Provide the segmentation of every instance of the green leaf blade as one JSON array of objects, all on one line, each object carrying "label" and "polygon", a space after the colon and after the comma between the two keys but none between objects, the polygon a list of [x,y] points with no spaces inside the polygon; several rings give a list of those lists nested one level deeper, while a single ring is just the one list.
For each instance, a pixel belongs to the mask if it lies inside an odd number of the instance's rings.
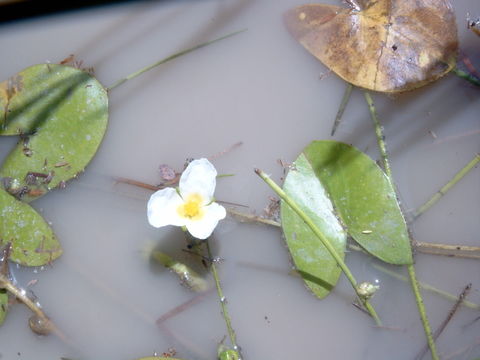
[{"label": "green leaf blade", "polygon": [[334,141],[314,141],[304,149],[304,153],[314,169],[316,175],[325,186],[343,223],[354,240],[370,253],[385,262],[399,265],[413,263],[408,230],[397,200],[395,190],[388,178],[372,159],[352,146]]},{"label": "green leaf blade", "polygon": [[21,265],[28,266],[42,266],[50,263],[62,254],[62,249],[53,231],[46,221],[29,205],[16,199],[5,191],[0,188],[0,246],[10,243],[12,246],[9,259]]},{"label": "green leaf blade", "polygon": [[[295,266],[307,286],[317,297],[322,298],[328,295],[337,282],[341,271],[336,262],[318,238],[296,213],[286,204],[282,201],[281,208],[281,219],[284,236]],[[302,209],[314,222],[332,244],[340,255],[344,257],[346,242],[346,233],[334,213],[333,206],[323,186],[318,180],[310,163],[303,153],[299,155],[284,181],[283,189]]]},{"label": "green leaf blade", "polygon": [[14,180],[22,190],[22,200],[30,201],[43,195],[53,188],[64,186],[65,182],[77,176],[93,158],[103,138],[108,123],[108,98],[106,90],[94,77],[78,69],[66,66],[51,64],[42,64],[29,67],[0,85],[0,135],[22,135],[19,143],[8,156],[0,170],[0,176]]}]

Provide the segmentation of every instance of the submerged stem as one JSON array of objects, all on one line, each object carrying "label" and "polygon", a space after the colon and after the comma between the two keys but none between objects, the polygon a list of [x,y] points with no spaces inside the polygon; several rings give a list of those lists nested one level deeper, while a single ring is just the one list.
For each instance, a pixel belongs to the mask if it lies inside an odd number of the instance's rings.
[{"label": "submerged stem", "polygon": [[469,82],[474,85],[479,86],[480,86],[480,79],[469,73],[455,67],[452,71],[454,74],[463,79]]},{"label": "submerged stem", "polygon": [[[452,294],[436,288],[434,286],[418,281],[418,284],[421,289],[425,290],[443,297],[448,300],[455,302],[458,298]],[[381,265],[377,264],[373,264],[373,267],[394,278],[403,281],[408,281],[408,278]],[[466,300],[464,300],[461,305],[475,310],[480,310],[480,305]]]},{"label": "submerged stem", "polygon": [[281,199],[294,210],[313,232],[329,252],[330,254],[335,260],[351,284],[360,300],[365,308],[373,318],[377,325],[381,326],[381,321],[373,307],[368,300],[359,293],[357,283],[353,275],[341,257],[336,250],[315,224],[291,198],[267,175],[262,171],[258,169],[255,169],[255,173],[260,176]]},{"label": "submerged stem", "polygon": [[222,314],[224,318],[226,325],[231,344],[232,344],[233,350],[239,352],[239,348],[236,342],[236,335],[231,323],[231,319],[228,311],[226,303],[226,299],[223,292],[220,281],[216,266],[216,262],[217,260],[212,257],[212,255],[208,239],[204,241],[206,244],[207,254],[211,262],[211,268],[215,283],[222,311]]},{"label": "submerged stem", "polygon": [[48,318],[45,314],[26,294],[25,290],[23,290],[14,285],[6,276],[0,273],[0,288],[4,288],[14,296],[21,302],[27,306],[34,314],[38,316],[46,319]]},{"label": "submerged stem", "polygon": [[[427,317],[423,299],[420,292],[418,282],[413,264],[409,264],[407,267],[411,285],[415,298],[423,326],[427,341],[433,360],[439,360],[434,340],[432,334],[429,322]],[[392,173],[387,151],[383,129],[378,119],[373,101],[369,93],[365,91],[364,95],[370,111],[371,117],[374,123],[377,141],[382,159],[384,170],[392,185],[395,189]]]},{"label": "submerged stem", "polygon": [[56,335],[63,340],[65,340],[65,337],[54,324],[38,305],[28,297],[26,291],[19,288],[10,281],[4,274],[0,273],[0,288],[2,288],[9,292],[17,299],[26,306],[32,311],[34,315],[30,318],[29,322],[31,330],[40,335],[47,335],[52,332]]},{"label": "submerged stem", "polygon": [[463,168],[446,184],[439,190],[425,203],[416,210],[413,214],[413,219],[417,219],[420,216],[436,203],[443,196],[472,169],[480,162],[480,154],[476,154],[474,158]]},{"label": "submerged stem", "polygon": [[342,116],[349,101],[353,87],[353,85],[352,84],[347,82],[347,85],[338,110],[334,122],[331,132],[331,136],[335,136],[334,135],[341,121]]},{"label": "submerged stem", "polygon": [[247,30],[243,29],[226,35],[213,40],[202,43],[186,49],[182,50],[167,57],[154,63],[143,68],[119,80],[109,87],[108,86],[107,91],[110,91],[115,88],[119,86],[127,81],[136,77],[148,71],[157,66],[165,63],[176,58],[191,52],[198,49],[209,45],[219,41],[235,35]]}]

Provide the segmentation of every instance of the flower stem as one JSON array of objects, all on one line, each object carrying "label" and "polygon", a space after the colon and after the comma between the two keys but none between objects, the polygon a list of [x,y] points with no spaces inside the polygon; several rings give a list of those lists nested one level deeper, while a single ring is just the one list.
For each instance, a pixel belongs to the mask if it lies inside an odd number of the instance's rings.
[{"label": "flower stem", "polygon": [[211,268],[215,283],[219,300],[220,302],[223,317],[225,321],[228,333],[233,349],[238,352],[240,351],[238,346],[236,342],[236,335],[231,323],[231,319],[227,308],[227,304],[226,299],[223,292],[220,281],[216,266],[217,259],[213,258],[212,255],[208,239],[205,242],[208,256],[211,261]]},{"label": "flower stem", "polygon": [[[408,264],[407,268],[410,279],[410,283],[413,291],[427,340],[428,345],[430,349],[433,360],[439,360],[435,344],[429,322],[427,317],[423,299],[420,292],[418,282],[413,264]],[[374,123],[376,136],[385,172],[391,183],[394,185],[392,173],[387,151],[383,129],[378,119],[373,101],[369,93],[365,91],[364,95],[370,111],[371,117]]]},{"label": "flower stem", "polygon": [[335,132],[339,125],[344,112],[350,98],[353,87],[353,85],[352,84],[347,82],[347,85],[338,110],[331,132],[331,136],[334,136]]},{"label": "flower stem", "polygon": [[315,224],[291,198],[267,175],[259,169],[255,169],[255,173],[260,176],[285,203],[291,207],[291,209],[295,211],[313,232],[326,248],[337,263],[351,284],[360,300],[366,309],[373,318],[377,325],[381,326],[381,321],[373,307],[367,299],[359,294],[356,281],[352,273],[336,250]]},{"label": "flower stem", "polygon": [[182,50],[167,57],[154,63],[143,68],[119,80],[109,87],[108,86],[107,91],[110,91],[119,86],[127,81],[136,77],[148,71],[157,66],[165,63],[169,61],[191,52],[219,41],[233,36],[247,30],[243,29],[226,35],[213,40],[202,43],[186,49]]},{"label": "flower stem", "polygon": [[480,162],[480,154],[476,154],[474,158],[463,168],[446,184],[438,191],[425,203],[416,210],[413,214],[413,219],[416,219],[429,209],[432,206],[454,186],[458,182],[476,165]]}]

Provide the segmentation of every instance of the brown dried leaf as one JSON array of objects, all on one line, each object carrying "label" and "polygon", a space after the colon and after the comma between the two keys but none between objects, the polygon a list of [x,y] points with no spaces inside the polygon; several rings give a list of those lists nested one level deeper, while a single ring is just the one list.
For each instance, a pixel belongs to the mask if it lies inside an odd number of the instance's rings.
[{"label": "brown dried leaf", "polygon": [[315,4],[299,6],[287,12],[285,16],[286,25],[293,36],[311,53],[343,79],[357,86],[381,92],[398,92],[412,90],[435,80],[449,72],[455,66],[458,44],[455,17],[449,0],[360,0],[359,8],[349,9],[331,5]]}]

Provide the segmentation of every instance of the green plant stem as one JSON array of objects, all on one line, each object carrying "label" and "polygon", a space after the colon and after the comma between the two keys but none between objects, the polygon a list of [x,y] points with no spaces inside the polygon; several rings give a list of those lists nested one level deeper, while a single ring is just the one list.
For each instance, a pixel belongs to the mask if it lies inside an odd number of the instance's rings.
[{"label": "green plant stem", "polygon": [[347,85],[338,110],[334,122],[331,132],[331,136],[335,136],[334,135],[341,121],[342,116],[349,101],[353,87],[353,85],[352,84],[347,82]]},{"label": "green plant stem", "polygon": [[231,323],[231,319],[227,308],[226,299],[223,292],[220,281],[216,266],[216,259],[213,259],[208,239],[205,242],[208,256],[211,261],[211,268],[215,283],[222,311],[222,314],[225,321],[228,333],[232,346],[235,351],[239,351],[239,348],[236,342],[236,335]]},{"label": "green plant stem", "polygon": [[479,79],[471,74],[455,67],[452,71],[454,74],[463,79],[469,82],[474,85],[479,86],[480,86],[480,79]]},{"label": "green plant stem", "polygon": [[432,359],[439,360],[434,340],[429,322],[427,317],[423,299],[421,295],[418,282],[415,271],[415,268],[413,264],[407,265],[411,286],[414,293],[417,305],[423,325],[425,334],[427,338],[427,342],[431,353]]},{"label": "green plant stem", "polygon": [[170,61],[174,59],[189,53],[193,51],[209,45],[219,41],[238,34],[246,30],[245,28],[244,30],[240,30],[226,35],[213,40],[209,41],[199,44],[187,49],[182,50],[167,57],[154,63],[143,68],[119,80],[109,87],[108,86],[107,91],[110,91],[119,86],[127,81],[132,79],[150,70],[155,67]]},{"label": "green plant stem", "polygon": [[413,214],[413,219],[417,219],[420,216],[436,203],[443,196],[472,169],[480,162],[480,154],[476,154],[474,158],[463,168],[446,184],[438,191],[425,203],[416,210]]},{"label": "green plant stem", "polygon": [[[431,329],[422,297],[419,288],[418,281],[416,275],[415,269],[413,264],[408,264],[407,268],[410,279],[410,283],[413,291],[423,326],[427,341],[431,354],[433,360],[439,360]],[[387,151],[383,129],[378,119],[373,101],[369,93],[365,91],[364,95],[370,111],[371,117],[374,123],[377,140],[385,172],[391,183],[394,184],[392,173]]]},{"label": "green plant stem", "polygon": [[314,223],[292,199],[267,175],[262,171],[258,169],[255,169],[255,173],[260,176],[285,203],[291,207],[310,228],[335,260],[351,284],[360,300],[365,308],[373,318],[377,325],[381,326],[381,321],[370,302],[359,294],[357,286],[357,282],[349,269],[334,247],[331,244]]},{"label": "green plant stem", "polygon": [[379,122],[375,107],[372,98],[368,92],[364,92],[364,94],[372,119],[374,123],[375,132],[382,160],[383,167],[386,174],[390,180],[393,186],[394,186],[390,164],[388,157],[388,154],[384,138],[383,128]]}]

